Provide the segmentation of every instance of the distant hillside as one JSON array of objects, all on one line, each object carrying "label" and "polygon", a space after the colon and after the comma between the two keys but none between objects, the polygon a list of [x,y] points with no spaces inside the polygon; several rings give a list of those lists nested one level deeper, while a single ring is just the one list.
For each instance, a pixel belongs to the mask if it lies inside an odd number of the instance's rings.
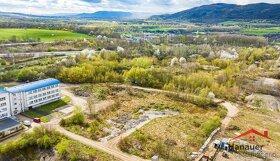
[{"label": "distant hillside", "polygon": [[15,17],[43,17],[41,16],[26,14],[19,13],[9,12],[0,12],[0,16],[3,17],[7,17],[5,18],[12,17],[10,18]]},{"label": "distant hillside", "polygon": [[151,19],[174,20],[186,20],[194,22],[218,22],[230,20],[241,20],[239,19],[246,20],[280,20],[280,4],[273,4],[261,3],[245,5],[238,5],[230,4],[218,3],[216,4],[206,5],[179,12],[174,14],[166,15],[152,16]]},{"label": "distant hillside", "polygon": [[0,12],[0,17],[12,17],[10,18],[16,17],[20,17],[39,18],[76,18],[95,19],[121,19],[130,18],[134,15],[132,13],[128,12],[110,11],[97,11],[99,12],[91,13],[72,14],[65,14],[47,15],[35,15],[18,13],[6,12]]},{"label": "distant hillside", "polygon": [[125,12],[111,11],[97,11],[99,12],[91,13],[86,13],[78,14],[70,17],[88,18],[93,19],[121,19],[130,18],[132,15],[133,14],[129,12]]}]

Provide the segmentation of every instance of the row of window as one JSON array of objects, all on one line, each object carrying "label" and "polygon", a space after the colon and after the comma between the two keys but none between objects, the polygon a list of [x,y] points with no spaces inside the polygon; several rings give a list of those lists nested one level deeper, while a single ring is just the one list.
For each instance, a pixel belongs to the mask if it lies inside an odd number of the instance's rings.
[{"label": "row of window", "polygon": [[57,85],[54,85],[50,86],[37,89],[33,90],[28,93],[29,94],[35,93],[47,90],[49,90],[49,89],[58,87],[58,83]]},{"label": "row of window", "polygon": [[1,103],[0,106],[1,107],[3,107],[7,105],[6,102],[5,103]]},{"label": "row of window", "polygon": [[5,108],[1,108],[3,109],[0,109],[0,114],[1,112],[5,112],[9,109]]},{"label": "row of window", "polygon": [[0,97],[0,101],[5,101],[6,99],[6,97],[2,97],[1,99]]},{"label": "row of window", "polygon": [[48,95],[56,92],[60,92],[59,91],[58,89],[55,90],[46,92],[46,93],[39,94],[34,96],[29,97],[30,100],[36,98],[38,98],[44,96],[48,94]]},{"label": "row of window", "polygon": [[0,115],[0,119],[4,118],[8,116],[8,113],[5,113]]},{"label": "row of window", "polygon": [[31,104],[43,101],[44,100],[45,100],[59,96],[58,92],[57,94],[56,94],[49,96],[38,99],[37,99],[33,101],[28,102]]}]

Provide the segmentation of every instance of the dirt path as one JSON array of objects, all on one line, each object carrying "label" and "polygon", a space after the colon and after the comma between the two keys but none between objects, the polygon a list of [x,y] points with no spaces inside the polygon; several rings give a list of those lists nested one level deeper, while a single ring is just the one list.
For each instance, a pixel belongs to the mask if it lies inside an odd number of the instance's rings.
[{"label": "dirt path", "polygon": [[81,110],[86,110],[87,106],[87,102],[86,98],[77,96],[73,94],[73,93],[69,91],[70,89],[68,88],[73,87],[68,85],[62,84],[61,89],[62,96],[63,95],[65,95],[70,97],[71,99],[71,105],[74,106],[79,106],[83,109]]},{"label": "dirt path", "polygon": [[120,149],[113,148],[104,143],[92,140],[76,134],[66,130],[60,126],[59,125],[60,119],[53,119],[52,121],[48,123],[42,124],[43,127],[48,129],[51,130],[55,130],[66,136],[83,144],[88,146],[99,150],[107,153],[123,161],[148,161],[146,160],[136,156],[125,153],[119,150]]},{"label": "dirt path", "polygon": [[226,108],[228,112],[226,116],[222,121],[222,130],[224,130],[228,125],[233,118],[236,117],[239,111],[239,110],[236,106],[229,102],[228,102],[221,103],[222,106]]}]

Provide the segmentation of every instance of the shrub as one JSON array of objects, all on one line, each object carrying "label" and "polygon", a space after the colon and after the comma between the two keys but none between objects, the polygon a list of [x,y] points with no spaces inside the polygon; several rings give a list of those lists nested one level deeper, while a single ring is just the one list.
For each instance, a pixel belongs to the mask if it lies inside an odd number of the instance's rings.
[{"label": "shrub", "polygon": [[200,129],[202,135],[207,136],[208,136],[220,125],[220,121],[221,121],[219,116],[216,116],[211,119],[205,122],[201,125],[199,129]]}]

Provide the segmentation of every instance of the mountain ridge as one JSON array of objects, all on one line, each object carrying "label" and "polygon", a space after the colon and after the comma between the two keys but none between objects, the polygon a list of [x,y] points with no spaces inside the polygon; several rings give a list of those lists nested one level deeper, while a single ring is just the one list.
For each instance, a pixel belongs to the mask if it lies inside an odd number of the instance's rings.
[{"label": "mountain ridge", "polygon": [[151,19],[164,20],[188,20],[192,22],[220,22],[230,20],[236,20],[240,19],[247,20],[280,20],[280,4],[258,3],[245,5],[241,5],[221,3],[215,3],[217,4],[205,5],[201,6],[182,11],[172,14],[166,15],[160,15],[152,16]]},{"label": "mountain ridge", "polygon": [[64,14],[52,15],[37,15],[20,13],[12,12],[1,12],[0,10],[0,16],[15,17],[20,17],[39,18],[75,18],[94,19],[124,19],[131,18],[133,15],[134,14],[130,12],[114,11],[99,11],[92,13],[80,13],[68,14],[62,15]]}]

